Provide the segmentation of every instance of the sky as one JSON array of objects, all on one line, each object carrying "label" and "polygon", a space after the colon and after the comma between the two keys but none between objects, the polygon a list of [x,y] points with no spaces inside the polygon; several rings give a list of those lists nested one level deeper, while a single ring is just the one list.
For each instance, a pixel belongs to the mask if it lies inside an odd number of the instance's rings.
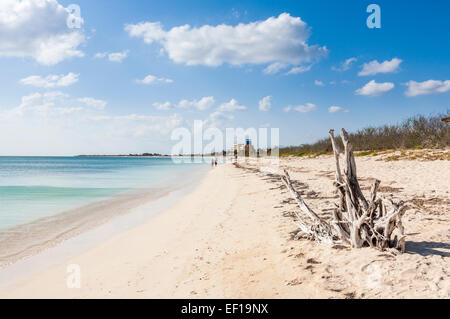
[{"label": "sky", "polygon": [[[367,1],[359,0],[337,1],[196,1],[84,0],[1,0],[0,8],[0,155],[66,155],[89,154],[169,153],[175,142],[170,138],[175,129],[184,127],[191,131],[195,120],[203,121],[204,128],[279,128],[280,145],[298,145],[326,137],[330,128],[352,131],[365,127],[396,123],[413,115],[446,113],[450,108],[449,2],[445,0],[427,1]],[[369,28],[367,6],[376,3],[380,10],[380,28]]]}]

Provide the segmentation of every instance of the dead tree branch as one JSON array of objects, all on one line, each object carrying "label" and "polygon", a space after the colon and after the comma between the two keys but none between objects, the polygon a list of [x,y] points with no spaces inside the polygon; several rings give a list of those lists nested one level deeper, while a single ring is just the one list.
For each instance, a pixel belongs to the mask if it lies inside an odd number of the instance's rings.
[{"label": "dead tree branch", "polygon": [[[407,208],[402,201],[398,203],[377,197],[377,190],[381,181],[377,180],[372,185],[369,198],[365,197],[358,182],[356,166],[353,150],[346,131],[342,129],[340,134],[344,147],[343,155],[335,140],[333,129],[329,132],[333,148],[336,168],[334,185],[339,195],[339,203],[333,214],[331,225],[321,218],[312,210],[308,206],[293,186],[289,175],[286,170],[281,178],[300,208],[302,215],[296,213],[300,230],[296,237],[304,236],[317,241],[327,243],[346,243],[355,248],[368,247],[373,247],[383,250],[392,248],[401,252],[405,252],[405,237],[404,230],[401,220]],[[343,172],[341,172],[340,160],[343,159]]]}]

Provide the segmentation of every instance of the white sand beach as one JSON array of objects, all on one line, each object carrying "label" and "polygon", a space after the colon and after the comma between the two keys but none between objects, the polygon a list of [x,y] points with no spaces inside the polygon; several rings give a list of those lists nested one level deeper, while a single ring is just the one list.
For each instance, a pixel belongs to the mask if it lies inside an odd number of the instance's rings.
[{"label": "white sand beach", "polygon": [[[115,235],[94,247],[29,276],[23,276],[12,285],[0,291],[0,298],[450,298],[450,215],[450,161],[437,160],[433,161],[405,160],[388,162],[377,161],[378,157],[358,157],[356,160],[363,190],[374,177],[382,180],[380,192],[398,199],[409,201],[410,208],[405,215],[404,224],[407,235],[406,253],[396,256],[390,253],[368,248],[352,249],[339,245],[325,245],[302,239],[294,242],[291,233],[296,229],[291,212],[297,208],[278,179],[225,164],[211,170],[194,190],[169,209],[156,215],[143,224]],[[332,183],[334,176],[334,163],[330,155],[312,159],[290,158],[281,160],[281,167],[288,169],[293,179],[301,182],[305,201],[316,211],[330,212],[336,200]],[[81,288],[67,288],[67,266],[75,263],[81,268]]]}]

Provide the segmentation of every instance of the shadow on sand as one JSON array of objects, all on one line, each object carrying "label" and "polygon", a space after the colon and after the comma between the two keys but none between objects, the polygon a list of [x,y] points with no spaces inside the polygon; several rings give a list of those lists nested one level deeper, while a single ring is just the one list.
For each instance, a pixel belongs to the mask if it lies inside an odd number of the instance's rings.
[{"label": "shadow on sand", "polygon": [[436,242],[424,241],[420,242],[410,241],[406,241],[406,252],[418,254],[424,256],[437,255],[445,257],[450,257],[450,244],[441,242]]}]

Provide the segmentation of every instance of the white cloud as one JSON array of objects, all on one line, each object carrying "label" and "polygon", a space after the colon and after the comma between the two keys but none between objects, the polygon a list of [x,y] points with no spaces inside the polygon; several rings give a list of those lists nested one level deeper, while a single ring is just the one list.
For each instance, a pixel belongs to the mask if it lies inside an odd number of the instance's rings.
[{"label": "white cloud", "polygon": [[358,74],[359,76],[363,76],[374,75],[380,73],[392,73],[398,70],[399,67],[402,62],[402,60],[397,58],[394,58],[390,61],[387,60],[381,63],[380,63],[376,60],[364,64],[362,69]]},{"label": "white cloud", "polygon": [[235,116],[231,113],[218,110],[212,112],[203,122],[204,127],[213,127],[218,128],[222,126],[227,122],[234,120]]},{"label": "white cloud", "polygon": [[271,108],[272,102],[272,96],[267,96],[265,97],[259,101],[259,110],[264,112],[268,112]]},{"label": "white cloud", "polygon": [[189,101],[190,100],[182,100],[178,103],[177,107],[180,108],[188,108],[193,107],[201,111],[206,110],[214,106],[215,102],[215,101],[214,97],[210,96],[208,97],[203,97],[202,99]]},{"label": "white cloud", "polygon": [[[0,3],[0,56],[9,57],[30,57],[34,59],[39,63],[45,65],[53,65],[70,58],[77,57],[84,57],[84,53],[77,48],[86,40],[82,29],[70,29],[67,24],[67,21],[75,17],[65,8],[59,4],[57,0],[2,0]],[[80,27],[84,21],[80,18]]]},{"label": "white cloud", "polygon": [[289,71],[285,74],[287,75],[303,73],[309,71],[312,67],[312,65],[308,65],[310,66],[302,66],[294,67]]},{"label": "white cloud", "polygon": [[102,110],[106,107],[107,103],[107,102],[102,100],[96,99],[89,97],[85,97],[83,98],[79,98],[78,101],[83,103],[87,106],[92,107],[96,109]]},{"label": "white cloud", "polygon": [[324,83],[322,81],[316,80],[315,79],[314,84],[317,86],[324,86]]},{"label": "white cloud", "polygon": [[246,106],[240,105],[239,104],[237,100],[233,99],[232,98],[229,102],[221,104],[219,107],[219,111],[229,112],[241,110],[246,110],[247,108]]},{"label": "white cloud", "polygon": [[235,111],[239,111],[246,110],[248,107],[239,104],[236,99],[231,99],[229,102],[221,104],[217,109],[208,116],[204,122],[205,127],[219,127],[228,121],[234,120],[234,116],[232,113]]},{"label": "white cloud", "polygon": [[100,53],[96,53],[94,57],[97,58],[105,58],[108,54],[108,52],[98,52]]},{"label": "white cloud", "polygon": [[409,87],[404,94],[410,97],[421,95],[436,94],[445,92],[450,91],[450,80],[441,81],[437,80],[428,80],[422,82],[410,81],[405,84]]},{"label": "white cloud", "polygon": [[293,108],[294,110],[299,112],[304,113],[310,112],[316,109],[317,108],[315,104],[309,103],[304,104],[306,105],[302,105],[296,106]]},{"label": "white cloud", "polygon": [[204,97],[199,100],[191,100],[191,101],[186,99],[180,100],[178,104],[172,103],[168,101],[163,103],[156,102],[152,104],[156,109],[161,110],[170,110],[175,108],[184,109],[194,108],[200,111],[203,111],[208,109],[214,106],[215,102],[215,101],[214,97],[210,96],[208,97]]},{"label": "white cloud", "polygon": [[129,50],[125,50],[127,51],[112,53],[111,52],[108,56],[109,61],[113,62],[117,62],[120,63],[128,56]]},{"label": "white cloud", "polygon": [[315,104],[311,103],[307,103],[303,105],[293,106],[288,106],[283,109],[284,112],[296,111],[302,113],[307,113],[317,109],[317,106]]},{"label": "white cloud", "polygon": [[339,106],[330,106],[328,109],[329,113],[344,112],[348,112],[348,110],[346,110]]},{"label": "white cloud", "polygon": [[354,92],[358,95],[364,95],[377,96],[387,92],[391,90],[395,87],[394,83],[388,82],[380,83],[376,83],[375,80],[371,80],[373,81],[368,82],[365,86],[359,89]]},{"label": "white cloud", "polygon": [[208,119],[212,122],[214,123],[218,123],[220,121],[229,120],[233,120],[234,118],[234,116],[232,114],[223,112],[221,111],[214,111],[214,112],[210,114]]},{"label": "white cloud", "polygon": [[276,62],[267,66],[263,71],[263,73],[268,74],[275,74],[279,72],[280,70],[284,69],[289,66],[288,65],[284,63]]},{"label": "white cloud", "polygon": [[130,50],[124,50],[126,51],[109,53],[107,52],[100,52],[95,54],[94,57],[95,58],[102,59],[108,57],[108,60],[111,62],[115,62],[120,63],[125,59],[128,57],[129,51]]},{"label": "white cloud", "polygon": [[[127,31],[131,37],[143,38],[145,43],[150,44],[156,41],[163,41],[167,36],[167,32],[163,30],[160,22],[143,22],[138,24],[132,25],[134,24],[129,24],[125,26],[125,31]],[[189,28],[191,26],[186,26]]]},{"label": "white cloud", "polygon": [[88,107],[80,107],[78,100],[60,92],[47,92],[46,94],[36,93],[23,97],[19,106],[8,109],[0,110],[0,129],[8,138],[3,141],[0,155],[66,155],[89,154],[122,154],[150,152],[169,152],[171,145],[168,134],[183,123],[183,119],[180,115],[156,116],[144,114],[114,114]]},{"label": "white cloud", "polygon": [[173,80],[171,79],[159,77],[152,75],[147,75],[144,79],[135,81],[140,84],[148,84],[165,83],[173,83]]},{"label": "white cloud", "polygon": [[332,70],[341,72],[349,70],[352,64],[352,63],[357,61],[357,58],[353,57],[346,59],[344,62],[343,61],[339,67],[332,67]]},{"label": "white cloud", "polygon": [[20,105],[11,109],[0,112],[0,120],[3,119],[12,120],[25,117],[27,115],[38,115],[42,117],[48,117],[57,116],[63,114],[68,114],[81,111],[82,107],[68,106],[62,107],[55,105],[59,102],[64,102],[68,95],[58,91],[53,91],[51,92],[30,94],[22,97]]},{"label": "white cloud", "polygon": [[153,105],[156,109],[161,110],[170,110],[172,108],[172,104],[170,102],[158,103],[160,102],[155,102],[154,104],[153,102]]},{"label": "white cloud", "polygon": [[309,45],[307,41],[310,35],[309,26],[298,17],[293,17],[286,12],[276,17],[271,17],[264,21],[259,21],[246,24],[242,23],[234,26],[224,24],[216,26],[204,25],[200,27],[193,27],[189,25],[174,27],[167,31],[164,30],[160,22],[145,22],[126,25],[125,29],[131,37],[141,38],[148,44],[155,42],[160,43],[167,53],[170,59],[177,63],[183,63],[189,65],[219,66],[225,63],[240,66],[246,64],[265,64],[282,63],[292,65],[297,65],[315,60],[326,55],[328,51],[325,47],[321,47],[317,45]]},{"label": "white cloud", "polygon": [[23,85],[27,85],[44,88],[66,87],[74,84],[74,83],[78,82],[79,74],[75,74],[71,72],[66,75],[63,74],[59,75],[49,75],[44,78],[40,76],[36,76],[36,75],[21,79],[20,81]]}]

